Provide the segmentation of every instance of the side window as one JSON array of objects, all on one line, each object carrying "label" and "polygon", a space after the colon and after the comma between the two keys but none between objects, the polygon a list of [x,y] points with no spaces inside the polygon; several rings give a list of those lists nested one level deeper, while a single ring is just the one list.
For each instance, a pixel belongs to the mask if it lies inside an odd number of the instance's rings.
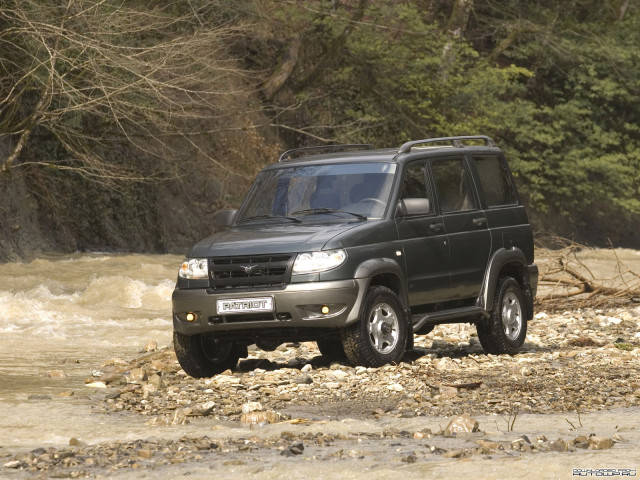
[{"label": "side window", "polygon": [[469,176],[464,165],[463,159],[453,158],[455,159],[434,160],[432,164],[433,173],[436,185],[438,198],[442,213],[473,210],[477,208],[474,195],[469,180]]},{"label": "side window", "polygon": [[413,198],[429,198],[428,191],[429,193],[428,185],[426,181],[426,162],[415,162],[407,166],[405,173],[401,197],[402,199]]},{"label": "side window", "polygon": [[500,156],[479,156],[473,158],[479,178],[481,187],[483,191],[488,207],[493,207],[505,205],[513,205],[518,203],[515,189],[505,161]]}]

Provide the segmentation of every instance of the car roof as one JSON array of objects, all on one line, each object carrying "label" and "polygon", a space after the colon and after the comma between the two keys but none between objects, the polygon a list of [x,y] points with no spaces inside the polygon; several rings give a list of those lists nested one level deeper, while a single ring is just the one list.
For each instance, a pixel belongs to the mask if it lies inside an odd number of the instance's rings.
[{"label": "car roof", "polygon": [[445,145],[429,145],[427,146],[413,146],[409,152],[400,153],[398,148],[390,148],[371,150],[363,150],[312,154],[298,158],[285,160],[269,165],[267,169],[273,169],[314,165],[322,165],[348,163],[395,163],[402,164],[414,159],[445,155],[459,155],[467,153],[489,153],[498,154],[502,153],[501,149],[495,146],[465,145],[461,146]]}]

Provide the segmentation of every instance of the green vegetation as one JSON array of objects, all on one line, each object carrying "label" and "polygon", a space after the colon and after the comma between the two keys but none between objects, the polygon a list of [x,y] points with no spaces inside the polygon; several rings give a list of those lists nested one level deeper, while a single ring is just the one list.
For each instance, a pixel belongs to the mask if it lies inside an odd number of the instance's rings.
[{"label": "green vegetation", "polygon": [[7,0],[0,8],[0,171],[5,182],[38,169],[78,177],[117,189],[124,182],[170,181],[195,172],[216,176],[219,185],[200,200],[217,204],[233,204],[258,166],[273,160],[276,149],[332,142],[369,142],[379,146],[397,145],[409,139],[461,134],[489,134],[507,151],[522,193],[538,228],[550,228],[587,242],[640,246],[640,233],[628,226],[640,220],[640,52],[638,48],[640,8],[629,0],[524,1],[424,0],[349,0],[175,1],[149,2]]}]

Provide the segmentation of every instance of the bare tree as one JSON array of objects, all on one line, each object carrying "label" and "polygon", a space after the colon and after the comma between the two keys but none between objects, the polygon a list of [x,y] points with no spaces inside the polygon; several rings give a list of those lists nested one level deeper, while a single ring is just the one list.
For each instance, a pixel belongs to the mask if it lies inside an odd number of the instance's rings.
[{"label": "bare tree", "polygon": [[[242,27],[221,21],[214,2],[200,2],[206,6],[195,9],[191,2],[177,1],[149,2],[106,0],[5,0],[0,9],[0,139],[9,153],[0,158],[0,174],[27,164],[44,164],[62,169],[70,169],[102,183],[148,179],[148,171],[144,174],[114,153],[119,149],[131,151],[131,146],[141,156],[165,161],[189,154],[205,157],[226,172],[234,170],[231,164],[209,154],[198,141],[200,130],[225,127],[225,115],[237,114],[233,99],[250,88],[245,75],[226,51],[230,41],[242,32]],[[21,155],[37,129],[49,133],[63,146],[66,153],[63,159],[22,159]]]}]

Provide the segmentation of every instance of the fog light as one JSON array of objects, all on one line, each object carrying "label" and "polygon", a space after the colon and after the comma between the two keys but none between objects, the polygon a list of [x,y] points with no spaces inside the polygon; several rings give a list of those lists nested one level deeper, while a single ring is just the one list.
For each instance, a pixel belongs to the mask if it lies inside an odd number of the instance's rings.
[{"label": "fog light", "polygon": [[330,311],[329,307],[325,305],[323,306],[322,306],[321,310],[322,314],[326,314],[325,315],[329,313]]},{"label": "fog light", "polygon": [[186,314],[186,320],[190,322],[192,322],[196,319],[196,315],[195,314],[190,312]]}]

